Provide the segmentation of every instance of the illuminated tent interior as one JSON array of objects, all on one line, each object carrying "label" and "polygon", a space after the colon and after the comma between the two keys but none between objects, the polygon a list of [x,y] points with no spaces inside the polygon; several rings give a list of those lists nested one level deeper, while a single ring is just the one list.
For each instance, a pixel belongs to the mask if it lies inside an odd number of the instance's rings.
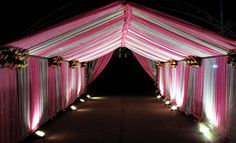
[{"label": "illuminated tent interior", "polygon": [[[140,64],[151,78],[158,83],[156,94],[163,96],[166,101],[170,101],[181,109],[185,114],[192,115],[199,121],[203,121],[210,124],[215,130],[223,135],[235,139],[236,126],[234,122],[236,118],[235,84],[236,80],[235,60],[229,61],[229,55],[227,55],[230,50],[231,57],[235,56],[236,43],[235,40],[225,38],[215,33],[185,21],[155,10],[132,3],[115,2],[98,9],[89,12],[72,18],[49,28],[2,46],[1,49],[0,88],[1,127],[0,142],[11,143],[23,138],[33,132],[41,125],[57,114],[61,110],[65,110],[77,98],[86,92],[87,85],[93,82],[103,70],[110,60],[114,50],[127,51],[124,47],[130,50]],[[28,67],[8,68],[15,65],[13,60],[9,60],[6,56],[12,49],[29,52],[30,57],[27,61]],[[57,56],[63,58],[63,63],[58,65],[52,64],[52,58]],[[188,56],[191,60],[196,59],[198,63],[196,67],[186,62]],[[76,65],[72,68],[72,63]]]}]

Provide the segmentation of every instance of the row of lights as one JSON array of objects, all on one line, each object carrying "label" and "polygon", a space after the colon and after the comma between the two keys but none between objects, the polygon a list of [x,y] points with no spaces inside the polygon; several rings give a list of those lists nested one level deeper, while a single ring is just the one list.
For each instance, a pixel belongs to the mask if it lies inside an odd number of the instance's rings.
[{"label": "row of lights", "polygon": [[[164,100],[164,96],[158,95],[157,98],[159,101],[164,101],[164,104],[170,106],[172,102],[171,100]],[[172,105],[174,106],[171,106],[171,111],[175,111],[179,109],[178,108],[176,105]]]},{"label": "row of lights", "polygon": [[[203,134],[208,140],[212,140],[213,138],[212,128],[211,126],[201,122],[201,123],[198,124],[199,128],[199,132]],[[163,101],[165,105],[166,105],[170,106],[172,103],[172,101],[170,100],[166,100],[164,99],[165,97],[161,95],[158,95],[157,97],[158,101]],[[177,111],[179,109],[178,106],[174,105],[172,105],[170,110],[173,111]],[[217,68],[216,66],[215,68]]]},{"label": "row of lights", "polygon": [[[36,136],[41,138],[45,137],[46,133],[45,132],[41,130],[37,130],[36,132],[35,130],[35,134]],[[71,105],[70,108],[72,111],[76,111],[77,109],[77,107],[75,105]],[[84,98],[80,98],[79,101],[83,103],[85,102],[85,99]],[[91,99],[91,96],[88,94],[85,96],[89,99]]]}]

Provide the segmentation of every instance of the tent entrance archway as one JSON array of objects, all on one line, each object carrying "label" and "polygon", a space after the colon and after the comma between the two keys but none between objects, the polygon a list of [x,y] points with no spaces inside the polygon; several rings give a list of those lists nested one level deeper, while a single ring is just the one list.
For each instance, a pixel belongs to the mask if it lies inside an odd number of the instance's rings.
[{"label": "tent entrance archway", "polygon": [[115,51],[114,51],[113,55],[111,59],[105,68],[95,81],[88,85],[88,90],[91,92],[96,91],[94,92],[115,93],[131,93],[138,94],[154,92],[154,82],[152,78],[148,75],[130,50],[126,48],[120,48]]}]

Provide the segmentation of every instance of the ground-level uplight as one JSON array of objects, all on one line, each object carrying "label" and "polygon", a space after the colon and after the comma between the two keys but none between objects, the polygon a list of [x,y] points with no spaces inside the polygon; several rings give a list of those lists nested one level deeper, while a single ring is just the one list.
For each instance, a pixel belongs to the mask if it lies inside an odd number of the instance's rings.
[{"label": "ground-level uplight", "polygon": [[158,94],[157,99],[161,99],[161,97],[163,96],[159,95]]},{"label": "ground-level uplight", "polygon": [[74,111],[77,110],[77,107],[73,105],[69,107]]},{"label": "ground-level uplight", "polygon": [[174,106],[171,107],[171,111],[175,111],[179,108],[178,107],[174,105]]},{"label": "ground-level uplight", "polygon": [[85,100],[81,98],[80,101],[81,102],[85,102]]},{"label": "ground-level uplight", "polygon": [[207,126],[203,123],[199,123],[199,130],[207,139],[212,140],[213,139],[213,135],[209,127]]},{"label": "ground-level uplight", "polygon": [[89,99],[92,97],[88,94],[86,97]]},{"label": "ground-level uplight", "polygon": [[170,105],[171,103],[171,101],[167,100],[166,102],[165,100],[165,105]]},{"label": "ground-level uplight", "polygon": [[45,136],[45,132],[44,132],[40,130],[36,131],[35,134],[39,137],[44,137]]}]

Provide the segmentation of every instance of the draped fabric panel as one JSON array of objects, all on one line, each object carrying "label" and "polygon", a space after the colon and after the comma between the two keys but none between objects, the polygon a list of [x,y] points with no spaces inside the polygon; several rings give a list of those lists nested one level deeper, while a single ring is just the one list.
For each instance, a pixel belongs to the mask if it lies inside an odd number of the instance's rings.
[{"label": "draped fabric panel", "polygon": [[0,137],[1,142],[8,143],[12,143],[17,142],[21,140],[34,131],[41,125],[47,121],[55,116],[58,111],[63,110],[71,104],[79,95],[84,93],[86,90],[85,68],[71,69],[68,63],[63,63],[61,67],[55,68],[48,67],[48,60],[34,57],[31,57],[28,62],[29,66],[27,68],[23,69],[16,70],[12,69],[0,69],[0,74],[1,78],[0,83],[0,98],[1,96],[0,105],[1,109],[0,124]]},{"label": "draped fabric panel", "polygon": [[19,120],[18,114],[19,116],[18,107],[18,102],[17,83],[17,77],[16,70],[6,69],[0,69],[0,116],[0,142],[4,143],[8,143],[17,142],[18,138],[18,134],[19,128],[17,128],[18,126],[18,118]]},{"label": "draped fabric panel", "polygon": [[67,102],[67,81],[66,79],[67,75],[66,77],[67,71],[67,67],[66,67],[67,65],[63,63],[63,65],[62,63],[60,70],[61,68],[61,86],[60,84],[61,91],[60,89],[61,95],[60,93],[61,99],[61,106],[63,110],[65,110]]},{"label": "draped fabric panel", "polygon": [[61,95],[60,90],[61,76],[60,68],[62,67],[58,67],[55,71],[56,77],[55,76],[55,81],[56,95],[56,112],[59,112],[62,108],[61,103],[60,105],[61,101],[61,98],[60,93]]},{"label": "draped fabric panel", "polygon": [[67,68],[67,72],[66,76],[67,80],[67,99],[66,97],[67,101],[67,103],[66,101],[67,105],[68,105],[72,103],[72,70],[73,69],[69,68],[68,64],[66,67]]},{"label": "draped fabric panel", "polygon": [[235,141],[236,139],[236,107],[236,87],[235,89],[236,81],[236,68],[228,67],[227,69],[228,73],[227,78],[227,86],[228,96],[227,105],[228,117],[226,126],[227,130],[227,134],[231,141]]},{"label": "draped fabric panel", "polygon": [[189,79],[187,87],[187,95],[185,107],[185,110],[184,110],[186,114],[191,115],[193,114],[193,101],[195,94],[194,96],[195,89],[196,91],[195,86],[195,82],[194,84],[196,73],[195,69],[191,68],[189,71]]},{"label": "draped fabric panel", "polygon": [[196,119],[201,120],[202,118],[202,109],[203,93],[204,73],[204,62],[202,62],[200,67],[196,68],[195,69],[195,77],[194,82],[195,86],[193,103],[193,114]]},{"label": "draped fabric panel", "polygon": [[176,85],[175,100],[176,104],[178,107],[182,107],[184,96],[184,78],[185,78],[184,74],[185,66],[184,62],[178,62],[178,66],[176,68],[176,83],[175,87]]},{"label": "draped fabric panel", "polygon": [[81,89],[84,89],[84,87],[82,87],[82,82],[83,78],[82,77],[82,73],[81,64],[79,63],[77,70],[77,78],[78,76],[77,80],[78,78],[77,83],[77,94],[76,92],[78,98],[80,94],[84,92],[81,92]]},{"label": "draped fabric panel", "polygon": [[52,118],[56,115],[56,69],[54,68],[48,68],[48,89],[51,89],[49,90],[48,91],[48,103],[49,117]]},{"label": "draped fabric panel", "polygon": [[113,52],[110,53],[104,56],[99,58],[96,62],[93,63],[95,64],[91,63],[93,65],[90,69],[89,67],[90,71],[88,82],[88,84],[94,81],[104,69],[110,60],[113,54]]},{"label": "draped fabric panel", "polygon": [[164,76],[165,74],[165,80],[164,78],[165,82],[165,99],[170,99],[170,79],[169,72],[170,74],[169,69],[170,68],[168,64],[166,63],[164,68],[165,68],[164,72],[165,70]]},{"label": "draped fabric panel", "polygon": [[37,71],[40,71],[40,61],[36,58],[31,58],[29,61],[29,66],[30,84],[30,119],[30,130],[33,131],[39,126],[39,123],[41,119],[40,98],[41,94],[40,85],[40,72]]},{"label": "draped fabric panel", "polygon": [[218,66],[215,75],[215,96],[214,102],[215,104],[214,108],[215,112],[215,117],[217,125],[218,126],[216,126],[221,133],[226,134],[226,124],[228,112],[227,111],[227,66],[227,57],[219,57],[221,58],[216,58],[216,65]]},{"label": "draped fabric panel", "polygon": [[204,81],[203,98],[203,110],[204,118],[210,123],[213,125],[216,125],[217,122],[216,121],[214,113],[214,106],[215,108],[214,102],[215,86],[214,88],[215,78],[215,74],[216,68],[213,68],[213,65],[215,65],[215,59],[205,59],[204,62]]},{"label": "draped fabric panel", "polygon": [[[42,115],[41,118],[41,123],[42,123],[46,122],[49,118],[50,117],[49,112],[51,107],[47,106],[52,104],[50,103],[49,99],[50,95],[49,90],[55,90],[49,87],[50,86],[51,86],[49,82],[50,80],[51,82],[51,80],[49,76],[49,70],[50,70],[48,66],[48,60],[46,59],[41,59],[39,60],[41,64],[40,71],[40,87],[41,93],[40,100],[41,98],[40,103],[40,105],[41,109],[42,109],[40,114]],[[25,90],[27,91],[27,87]],[[24,73],[27,74],[29,73]],[[52,102],[54,102],[53,100]]]},{"label": "draped fabric panel", "polygon": [[[24,68],[26,69],[17,70],[18,84],[19,107],[22,107],[18,109],[19,113],[19,129],[20,127],[19,134],[19,139],[22,139],[27,136],[30,131],[30,98],[30,93],[29,72],[29,68]],[[47,100],[45,100],[45,103],[47,103]],[[45,94],[44,97],[46,96],[47,97]],[[43,115],[46,116],[48,115]]]},{"label": "draped fabric panel", "polygon": [[81,89],[80,93],[85,93],[87,89],[87,78],[86,71],[86,67],[82,67],[80,68],[81,74]]},{"label": "draped fabric panel", "polygon": [[143,68],[154,81],[156,80],[156,76],[154,71],[153,73],[153,68],[151,67],[148,59],[135,53],[134,51],[133,53],[134,55]]},{"label": "draped fabric panel", "polygon": [[158,67],[158,82],[159,86],[158,84],[160,92],[162,96],[165,96],[166,92],[164,91],[166,91],[166,87],[165,78],[166,77],[165,74],[165,67]]},{"label": "draped fabric panel", "polygon": [[187,98],[188,94],[187,90],[188,92],[187,88],[188,89],[189,75],[189,71],[190,71],[188,67],[185,66],[184,79],[184,83],[183,96],[182,111],[185,111],[187,103]]}]

